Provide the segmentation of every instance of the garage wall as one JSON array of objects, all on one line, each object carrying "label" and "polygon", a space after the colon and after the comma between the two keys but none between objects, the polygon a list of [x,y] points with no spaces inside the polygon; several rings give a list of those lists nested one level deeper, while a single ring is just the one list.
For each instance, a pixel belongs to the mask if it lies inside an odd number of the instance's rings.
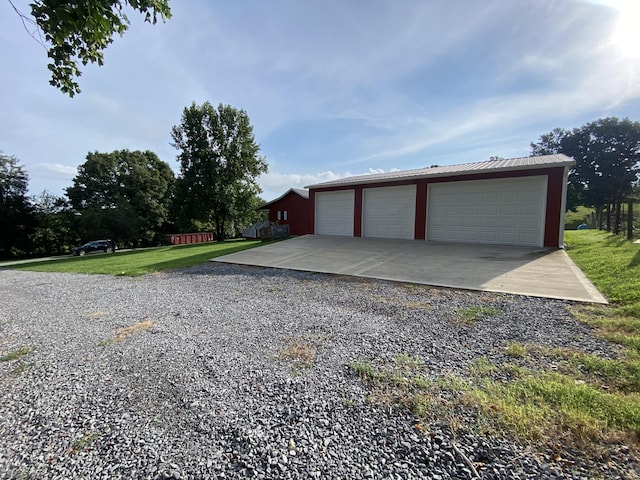
[{"label": "garage wall", "polygon": [[537,246],[543,246],[546,212],[547,176],[531,176],[517,178],[439,183],[429,185],[428,190],[426,240],[440,241]]},{"label": "garage wall", "polygon": [[414,239],[415,226],[416,184],[404,186],[369,188],[363,189],[362,236],[369,237],[407,239]]},{"label": "garage wall", "polygon": [[350,236],[354,236],[354,204],[355,194],[353,189],[344,190],[315,193],[315,234],[320,235],[327,235]]},{"label": "garage wall", "polygon": [[562,247],[562,228],[563,186],[566,181],[566,172],[564,167],[551,167],[520,171],[511,171],[496,173],[465,174],[446,177],[423,178],[407,180],[396,180],[383,183],[359,184],[352,187],[340,186],[317,189],[310,189],[311,213],[314,217],[312,223],[314,232],[318,233],[315,196],[325,193],[344,191],[355,192],[353,220],[354,226],[351,235],[358,237],[363,235],[364,223],[363,219],[364,209],[363,203],[364,191],[373,188],[386,188],[413,185],[416,189],[414,240],[426,240],[427,226],[428,190],[431,186],[444,183],[448,183],[483,180],[521,179],[535,177],[543,177],[547,179],[545,212],[542,229],[543,239],[543,246],[555,248]]}]

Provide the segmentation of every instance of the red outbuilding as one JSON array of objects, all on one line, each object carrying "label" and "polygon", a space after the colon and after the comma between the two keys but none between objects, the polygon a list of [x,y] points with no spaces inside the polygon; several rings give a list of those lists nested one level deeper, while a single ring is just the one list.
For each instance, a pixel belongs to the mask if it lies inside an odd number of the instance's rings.
[{"label": "red outbuilding", "polygon": [[544,247],[562,247],[568,170],[575,165],[575,161],[564,154],[506,159],[351,177],[309,186],[310,214],[312,220],[304,232],[319,235],[336,235],[450,242],[516,245]]},{"label": "red outbuilding", "polygon": [[304,189],[292,188],[278,198],[267,203],[260,207],[259,210],[268,210],[269,214],[269,221],[283,225],[289,225],[289,231],[291,235],[303,235],[313,233],[312,220],[312,205],[309,199],[309,191]]}]

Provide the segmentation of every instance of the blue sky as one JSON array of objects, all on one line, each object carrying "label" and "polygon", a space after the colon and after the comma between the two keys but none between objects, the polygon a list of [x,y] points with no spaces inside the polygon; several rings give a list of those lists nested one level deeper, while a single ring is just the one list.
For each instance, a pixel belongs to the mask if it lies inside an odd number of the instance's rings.
[{"label": "blue sky", "polygon": [[[30,174],[30,193],[34,195],[46,190],[61,196],[90,151],[110,152],[119,149],[153,150],[177,172],[176,151],[171,145],[170,128],[179,122],[183,108],[194,102],[227,103],[247,111],[254,127],[255,136],[269,165],[269,173],[259,179],[265,201],[277,197],[288,189],[351,175],[485,160],[494,155],[507,158],[529,155],[529,143],[556,127],[572,128],[609,115],[640,120],[640,4],[639,0],[431,0],[247,0],[232,2],[205,0],[172,0],[173,18],[164,24],[148,25],[132,13],[130,30],[106,50],[104,67],[86,66],[79,81],[82,93],[71,99],[49,86],[46,51],[29,37],[8,1],[0,1],[0,151],[18,158]],[[28,12],[28,0],[13,0],[17,7]]]}]

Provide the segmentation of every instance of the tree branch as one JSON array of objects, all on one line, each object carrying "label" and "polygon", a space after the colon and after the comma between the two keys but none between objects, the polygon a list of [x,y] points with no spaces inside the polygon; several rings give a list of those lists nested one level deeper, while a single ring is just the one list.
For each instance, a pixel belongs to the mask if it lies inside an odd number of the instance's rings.
[{"label": "tree branch", "polygon": [[25,14],[16,7],[12,0],[8,0],[8,1],[20,19],[25,30],[36,42],[45,49],[47,49],[46,43],[42,37],[42,33],[40,28],[34,20]]}]

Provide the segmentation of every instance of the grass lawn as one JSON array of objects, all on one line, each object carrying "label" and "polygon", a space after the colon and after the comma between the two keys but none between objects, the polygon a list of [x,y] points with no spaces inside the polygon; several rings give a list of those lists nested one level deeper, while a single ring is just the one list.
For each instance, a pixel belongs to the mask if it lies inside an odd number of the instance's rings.
[{"label": "grass lawn", "polygon": [[575,212],[571,211],[568,211],[565,216],[565,230],[575,230],[579,224],[587,223],[587,216],[594,212],[594,209],[582,206],[577,207]]},{"label": "grass lawn", "polygon": [[597,230],[565,231],[565,240],[568,254],[594,284],[607,298],[612,304],[614,313],[628,315],[640,320],[640,244],[636,244],[625,239],[623,235],[613,235],[609,233]]},{"label": "grass lawn", "polygon": [[117,252],[113,254],[95,254],[78,257],[69,257],[68,259],[33,262],[5,267],[17,270],[24,270],[48,272],[61,272],[134,276],[142,275],[163,270],[182,268],[204,263],[213,258],[255,247],[265,243],[258,240],[230,240],[228,241],[199,244],[181,245]]}]

